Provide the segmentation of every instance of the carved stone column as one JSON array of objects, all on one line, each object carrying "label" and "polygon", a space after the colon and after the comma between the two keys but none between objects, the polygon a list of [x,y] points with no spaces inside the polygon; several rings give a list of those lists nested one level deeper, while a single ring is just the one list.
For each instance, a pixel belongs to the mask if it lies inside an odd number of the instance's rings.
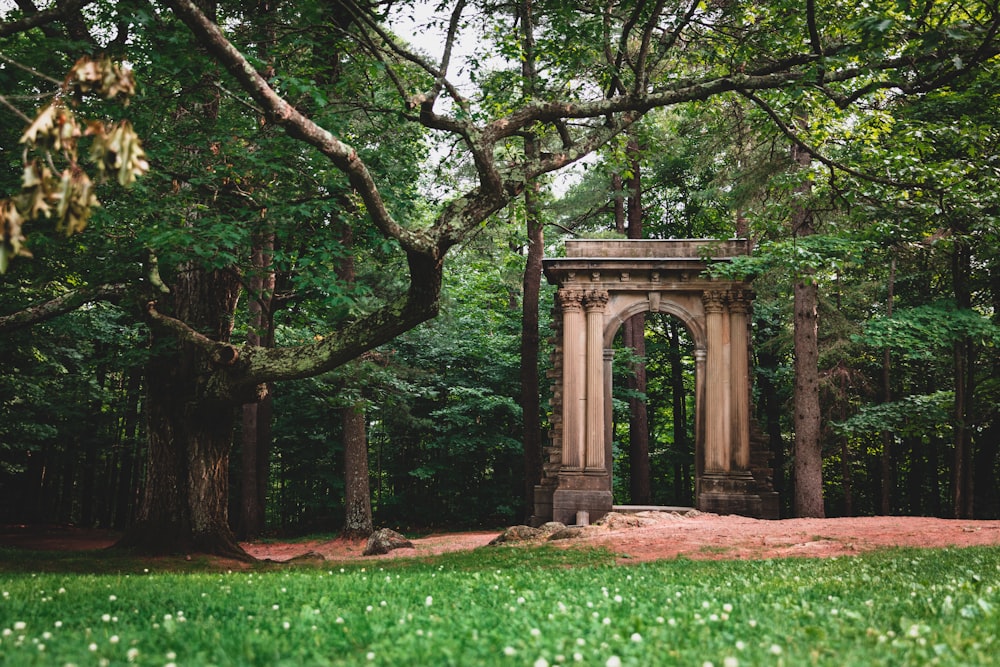
[{"label": "carved stone column", "polygon": [[707,352],[706,375],[706,402],[707,412],[705,454],[705,474],[722,473],[728,471],[730,466],[729,445],[730,416],[729,405],[729,370],[726,365],[726,319],[724,293],[717,290],[707,290],[702,297],[706,315]]},{"label": "carved stone column", "polygon": [[604,439],[605,395],[603,341],[603,318],[608,299],[608,292],[601,290],[587,291],[584,298],[587,331],[586,350],[586,406],[585,471],[590,472],[606,473]]},{"label": "carved stone column", "polygon": [[586,387],[586,326],[583,309],[583,291],[563,288],[559,290],[558,296],[563,318],[563,386],[562,399],[563,403],[562,436],[562,471],[582,471],[583,467],[585,439]]},{"label": "carved stone column", "polygon": [[730,329],[731,345],[730,360],[732,423],[732,469],[738,471],[750,470],[750,413],[749,342],[749,327],[748,314],[752,292],[748,290],[732,290],[729,295]]},{"label": "carved stone column", "polygon": [[699,348],[694,351],[695,359],[695,486],[695,498],[698,498],[701,478],[704,472],[705,462],[706,439],[705,416],[706,409],[705,405],[707,400],[705,386],[707,351],[703,348]]},{"label": "carved stone column", "polygon": [[613,407],[611,398],[613,389],[613,371],[614,349],[605,349],[603,354],[604,360],[604,435],[605,469],[610,478],[613,473]]}]

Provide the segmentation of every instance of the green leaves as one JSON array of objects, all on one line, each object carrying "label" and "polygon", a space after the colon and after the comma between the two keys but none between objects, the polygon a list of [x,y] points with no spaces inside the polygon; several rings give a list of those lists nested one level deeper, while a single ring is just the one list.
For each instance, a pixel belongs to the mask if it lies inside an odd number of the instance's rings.
[{"label": "green leaves", "polygon": [[901,354],[904,358],[916,360],[930,360],[956,343],[970,339],[981,345],[995,347],[1000,343],[1000,328],[987,317],[973,310],[957,308],[952,300],[941,300],[931,304],[898,310],[891,318],[883,317],[870,320],[865,324],[863,333],[855,337],[855,341],[880,349],[891,349]]}]

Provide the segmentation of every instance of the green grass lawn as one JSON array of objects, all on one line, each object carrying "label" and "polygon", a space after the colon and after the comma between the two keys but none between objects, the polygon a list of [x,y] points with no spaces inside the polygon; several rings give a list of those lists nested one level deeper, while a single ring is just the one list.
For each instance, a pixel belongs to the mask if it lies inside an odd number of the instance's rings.
[{"label": "green grass lawn", "polygon": [[238,572],[168,571],[137,560],[117,559],[111,572],[98,553],[87,556],[100,574],[82,574],[79,555],[61,572],[57,556],[0,549],[0,664],[6,665],[490,665],[716,665],[1000,665],[1000,548],[889,551],[828,560],[700,561],[679,560],[617,566],[608,552],[502,547],[419,560],[270,567]]}]

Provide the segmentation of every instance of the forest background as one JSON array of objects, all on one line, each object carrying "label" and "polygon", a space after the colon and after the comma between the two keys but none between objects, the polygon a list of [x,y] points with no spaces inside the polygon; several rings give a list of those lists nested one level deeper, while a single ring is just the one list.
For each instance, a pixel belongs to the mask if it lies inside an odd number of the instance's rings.
[{"label": "forest background", "polygon": [[[761,3],[756,2],[444,2],[414,30],[408,2],[56,2],[48,7],[21,0],[0,5],[0,187],[4,208],[0,299],[0,522],[67,523],[125,530],[125,545],[152,551],[190,548],[239,554],[234,537],[313,531],[369,532],[374,524],[408,528],[510,524],[526,520],[545,445],[550,288],[541,281],[541,254],[557,255],[565,237],[750,238],[754,255],[721,270],[754,278],[754,400],[757,429],[768,442],[784,515],[918,514],[986,518],[1000,517],[999,321],[997,8],[985,2]],[[694,350],[680,321],[654,314],[623,326],[615,357],[615,503],[692,504]],[[61,120],[24,143],[24,128],[53,108],[110,128],[125,117],[144,147],[122,168],[122,148],[85,152],[111,134]],[[112,86],[104,100],[79,85],[78,57],[103,53],[129,64],[138,88]],[[89,172],[101,206],[77,185],[47,190],[29,177],[46,167],[72,184]],[[98,80],[129,81],[106,60],[93,60]],[[102,164],[129,185],[101,182]]]}]

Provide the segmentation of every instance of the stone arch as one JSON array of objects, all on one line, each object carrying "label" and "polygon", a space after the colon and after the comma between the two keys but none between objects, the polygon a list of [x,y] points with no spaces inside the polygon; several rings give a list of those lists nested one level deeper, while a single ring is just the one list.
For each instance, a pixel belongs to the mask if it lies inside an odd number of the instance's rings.
[{"label": "stone arch", "polygon": [[604,347],[610,348],[617,331],[625,322],[633,316],[640,313],[667,313],[677,318],[684,324],[694,341],[696,349],[706,349],[706,334],[698,316],[671,299],[650,299],[647,295],[645,299],[637,300],[616,312],[609,313],[606,317],[607,322],[603,337]]},{"label": "stone arch", "polygon": [[696,363],[695,381],[696,497],[699,510],[777,518],[777,499],[768,480],[755,478],[751,471],[750,439],[749,314],[752,293],[747,282],[712,278],[704,272],[709,262],[721,262],[749,252],[746,240],[617,241],[577,240],[566,242],[566,257],[544,260],[546,279],[559,287],[554,312],[553,392],[550,439],[541,482],[535,489],[535,524],[554,519],[568,524],[598,519],[612,509],[611,474],[611,344],[616,331],[630,316],[642,312],[666,312],[680,319],[694,338]]}]

